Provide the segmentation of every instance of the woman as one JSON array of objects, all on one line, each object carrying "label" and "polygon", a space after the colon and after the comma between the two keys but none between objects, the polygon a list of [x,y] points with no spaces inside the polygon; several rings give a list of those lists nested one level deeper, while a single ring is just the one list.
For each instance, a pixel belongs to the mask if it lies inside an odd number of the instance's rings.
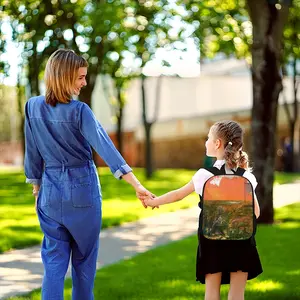
[{"label": "woman", "polygon": [[84,300],[93,299],[93,289],[99,243],[99,236],[101,225],[101,189],[96,167],[93,162],[91,146],[102,157],[117,179],[122,179],[131,184],[145,207],[143,200],[145,196],[153,196],[139,182],[128,165],[116,149],[105,131],[96,119],[90,108],[83,102],[72,100],[72,95],[79,95],[81,88],[86,86],[87,63],[85,59],[77,55],[71,50],[59,49],[52,54],[47,63],[45,73],[46,96],[33,97],[26,103],[25,110],[25,168],[26,182],[33,185],[33,194],[36,198],[36,207],[40,225],[44,235],[41,251],[44,268],[44,275],[42,287],[42,299],[63,299],[64,279],[68,266],[71,252],[72,259],[73,299]]}]

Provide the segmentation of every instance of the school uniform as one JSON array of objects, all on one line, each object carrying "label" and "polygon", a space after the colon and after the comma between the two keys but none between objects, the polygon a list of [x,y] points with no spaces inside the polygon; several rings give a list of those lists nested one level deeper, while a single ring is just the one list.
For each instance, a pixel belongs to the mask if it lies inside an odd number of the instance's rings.
[{"label": "school uniform", "polygon": [[99,236],[101,225],[102,212],[101,205],[102,201],[101,188],[96,168],[92,159],[92,148],[102,157],[117,179],[131,171],[131,169],[116,149],[105,131],[96,119],[92,111],[85,103],[74,100],[67,104],[58,103],[55,107],[46,104],[44,96],[30,98],[25,107],[25,167],[26,183],[40,185],[37,210],[40,226],[44,234],[41,250],[41,254],[44,266],[44,275],[42,287],[42,300],[63,300],[64,278],[68,267],[70,256],[72,260],[73,300],[94,300],[93,290],[99,244]]},{"label": "school uniform", "polygon": [[[254,235],[252,238],[245,240],[211,240],[204,237],[201,233],[202,211],[199,217],[198,240],[199,244],[198,244],[196,264],[196,280],[202,283],[205,283],[205,275],[222,272],[222,277],[221,284],[226,284],[230,283],[230,272],[234,272],[239,271],[248,272],[248,280],[256,277],[262,273],[262,267],[257,250]],[[193,181],[196,193],[199,194],[200,198],[199,206],[202,210],[202,203],[201,199],[205,182],[214,175],[206,169],[199,169],[193,177]],[[249,180],[254,190],[256,189],[257,183],[255,176],[247,171],[242,175]],[[213,166],[219,169],[225,164],[225,160],[217,160]],[[233,171],[225,167],[226,174],[233,174]]]}]

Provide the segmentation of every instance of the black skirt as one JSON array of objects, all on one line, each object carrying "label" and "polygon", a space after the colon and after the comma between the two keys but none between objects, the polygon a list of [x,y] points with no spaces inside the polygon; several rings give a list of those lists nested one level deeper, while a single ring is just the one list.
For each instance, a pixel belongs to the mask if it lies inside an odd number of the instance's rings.
[{"label": "black skirt", "polygon": [[234,272],[239,271],[248,272],[248,280],[255,278],[262,273],[262,268],[256,246],[254,237],[250,239],[240,241],[232,240],[228,241],[220,240],[210,240],[201,235],[199,229],[198,236],[199,242],[197,254],[196,273],[196,280],[205,283],[205,275],[222,272],[222,279],[221,284],[226,284],[230,283],[230,272]]}]

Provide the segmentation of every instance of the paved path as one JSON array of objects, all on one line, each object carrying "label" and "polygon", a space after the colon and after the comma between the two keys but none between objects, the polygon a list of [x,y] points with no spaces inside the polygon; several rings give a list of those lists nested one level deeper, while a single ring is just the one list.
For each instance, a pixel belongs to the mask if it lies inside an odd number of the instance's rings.
[{"label": "paved path", "polygon": [[[98,268],[111,264],[123,259],[129,258],[139,253],[147,251],[157,246],[181,239],[196,233],[199,211],[198,206],[188,209],[159,215],[154,217],[146,218],[136,222],[126,224],[122,226],[103,230],[100,235],[101,246],[98,261]],[[0,255],[0,300],[9,296],[26,293],[41,286],[43,270],[40,255],[40,247],[36,246],[20,250],[14,250]],[[300,183],[274,186],[274,206],[276,208],[296,202],[300,202]],[[69,271],[67,276],[71,276]]]}]

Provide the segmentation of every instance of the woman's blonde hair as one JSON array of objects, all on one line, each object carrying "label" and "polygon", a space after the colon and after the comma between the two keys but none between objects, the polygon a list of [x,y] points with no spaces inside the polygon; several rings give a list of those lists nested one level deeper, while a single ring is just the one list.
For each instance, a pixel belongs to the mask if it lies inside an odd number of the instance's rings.
[{"label": "woman's blonde hair", "polygon": [[219,139],[223,142],[224,146],[224,158],[229,168],[234,169],[240,167],[245,169],[249,169],[249,163],[248,156],[246,152],[242,151],[243,143],[243,135],[244,133],[242,128],[237,122],[233,121],[221,121],[216,123],[212,127],[212,132],[215,139]]},{"label": "woman's blonde hair", "polygon": [[78,74],[78,69],[82,67],[88,67],[87,61],[82,57],[76,54],[73,50],[63,49],[58,49],[51,55],[47,62],[45,71],[46,99],[46,103],[56,107],[57,102],[64,103],[69,103],[72,97],[74,90],[74,85],[76,78]]}]

